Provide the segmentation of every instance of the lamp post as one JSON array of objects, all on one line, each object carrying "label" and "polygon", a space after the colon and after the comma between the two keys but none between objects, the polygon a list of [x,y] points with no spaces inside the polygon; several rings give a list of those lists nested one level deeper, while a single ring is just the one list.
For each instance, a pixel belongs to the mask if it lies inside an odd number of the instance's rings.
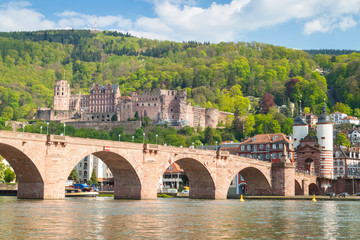
[{"label": "lamp post", "polygon": [[64,123],[64,137],[65,135],[66,123]]},{"label": "lamp post", "polygon": [[119,142],[121,138],[121,134],[119,134],[118,136],[119,138]]},{"label": "lamp post", "polygon": [[217,152],[217,144],[218,142],[216,140],[216,149],[215,149]]},{"label": "lamp post", "polygon": [[40,126],[40,134],[42,134],[42,128],[44,127]]},{"label": "lamp post", "polygon": [[194,150],[194,142],[192,142],[192,147]]},{"label": "lamp post", "polygon": [[134,136],[132,136],[132,141],[134,144]]},{"label": "lamp post", "polygon": [[158,134],[155,135],[156,139],[156,145],[157,143]]},{"label": "lamp post", "polygon": [[48,134],[49,122],[47,122],[47,136]]},{"label": "lamp post", "polygon": [[355,193],[355,189],[354,180],[354,176],[355,170],[353,169],[352,171],[353,175],[352,173],[353,183],[353,195]]},{"label": "lamp post", "polygon": [[23,131],[24,133],[25,125],[27,124],[23,124]]},{"label": "lamp post", "polygon": [[145,142],[145,133],[143,133],[143,145]]}]

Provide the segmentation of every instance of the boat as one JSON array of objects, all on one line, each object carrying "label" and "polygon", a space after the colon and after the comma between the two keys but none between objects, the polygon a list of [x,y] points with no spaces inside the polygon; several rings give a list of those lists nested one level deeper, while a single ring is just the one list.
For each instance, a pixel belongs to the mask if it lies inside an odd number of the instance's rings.
[{"label": "boat", "polygon": [[94,190],[93,189],[89,187],[81,186],[79,188],[78,184],[73,185],[75,186],[70,186],[65,188],[65,197],[97,197],[99,194],[99,192]]}]

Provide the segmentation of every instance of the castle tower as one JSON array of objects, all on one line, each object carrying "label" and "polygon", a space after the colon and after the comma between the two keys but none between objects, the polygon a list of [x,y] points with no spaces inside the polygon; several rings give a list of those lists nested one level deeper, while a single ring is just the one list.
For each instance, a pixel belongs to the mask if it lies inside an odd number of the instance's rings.
[{"label": "castle tower", "polygon": [[[302,114],[301,106],[301,102],[300,101],[299,114],[298,116],[294,118],[293,127],[293,149],[297,148],[300,143],[300,140],[304,138],[308,135],[308,126],[305,119]],[[294,151],[294,162],[297,158],[296,151]]]},{"label": "castle tower", "polygon": [[333,124],[331,120],[329,114],[328,116],[325,103],[324,101],[323,109],[321,114],[318,119],[317,126],[317,133],[318,143],[320,146],[320,175],[324,177],[331,177],[331,176],[333,169]]},{"label": "castle tower", "polygon": [[56,111],[67,111],[69,110],[70,96],[70,86],[67,82],[66,80],[56,80],[54,88],[53,106],[53,110]]}]

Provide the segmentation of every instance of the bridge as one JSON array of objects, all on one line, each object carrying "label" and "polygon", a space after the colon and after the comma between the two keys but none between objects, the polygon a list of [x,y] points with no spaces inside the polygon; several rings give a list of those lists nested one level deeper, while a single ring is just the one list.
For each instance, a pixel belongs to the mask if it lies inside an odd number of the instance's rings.
[{"label": "bridge", "polygon": [[273,163],[232,155],[225,151],[215,151],[173,147],[150,144],[146,144],[79,138],[65,136],[37,134],[21,132],[0,131],[0,155],[6,159],[15,171],[18,183],[18,198],[61,199],[65,198],[65,182],[71,171],[81,159],[91,154],[99,158],[109,167],[114,177],[114,197],[121,199],[156,199],[158,184],[166,169],[175,161],[183,169],[189,180],[190,190],[190,198],[213,199],[226,199],[229,186],[236,174],[240,172],[247,184],[249,195],[270,195],[291,196],[296,194],[307,195],[311,185],[317,187],[316,177],[295,172],[295,167],[293,163]]}]

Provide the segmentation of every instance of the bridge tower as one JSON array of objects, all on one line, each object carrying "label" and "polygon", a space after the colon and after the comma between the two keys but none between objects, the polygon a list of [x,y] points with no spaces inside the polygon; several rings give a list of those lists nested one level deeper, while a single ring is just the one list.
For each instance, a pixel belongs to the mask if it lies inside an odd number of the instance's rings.
[{"label": "bridge tower", "polygon": [[296,161],[297,157],[296,151],[295,150],[298,146],[300,144],[300,140],[304,138],[308,135],[308,125],[302,113],[301,106],[301,102],[300,100],[299,114],[298,116],[294,118],[293,127],[293,141],[294,157],[294,161]]},{"label": "bridge tower", "polygon": [[327,109],[324,101],[322,112],[318,119],[317,126],[317,135],[318,143],[320,146],[320,175],[324,177],[331,177],[331,173],[333,170],[333,124],[331,120],[329,115],[327,113]]}]

